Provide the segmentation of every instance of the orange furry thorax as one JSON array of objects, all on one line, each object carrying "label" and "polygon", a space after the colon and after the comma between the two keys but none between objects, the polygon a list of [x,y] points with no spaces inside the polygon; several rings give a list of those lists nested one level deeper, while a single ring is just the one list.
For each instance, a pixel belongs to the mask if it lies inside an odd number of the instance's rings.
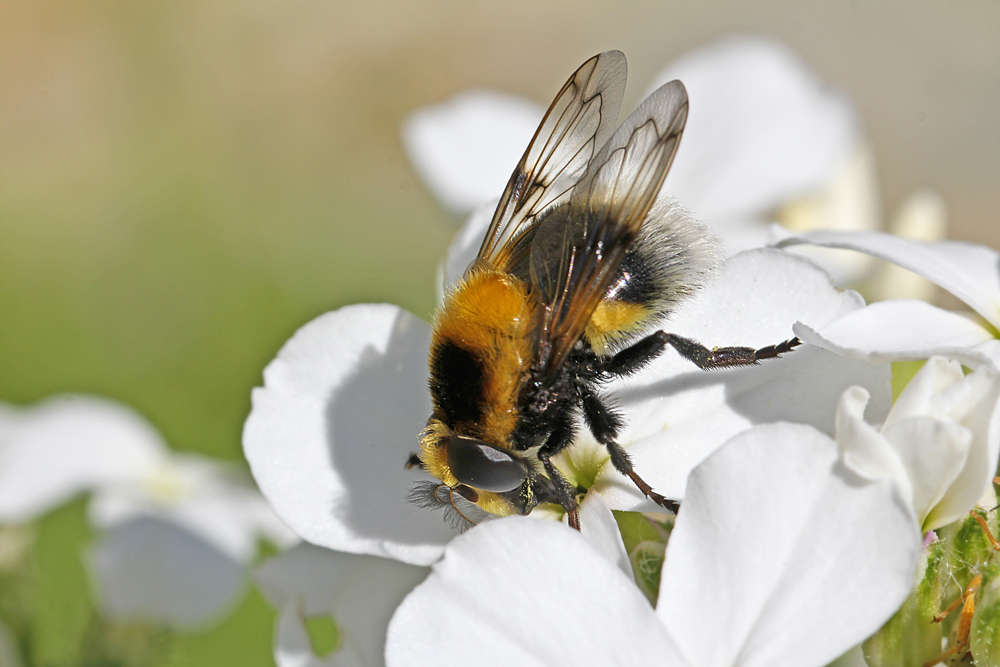
[{"label": "orange furry thorax", "polygon": [[456,429],[500,447],[508,448],[510,436],[517,422],[517,399],[522,381],[531,362],[533,352],[532,323],[536,307],[524,284],[515,277],[488,267],[472,269],[446,298],[434,321],[432,350],[442,342],[447,341],[471,352],[478,358],[484,372],[482,402],[485,409],[484,418],[477,424],[456,424]]}]

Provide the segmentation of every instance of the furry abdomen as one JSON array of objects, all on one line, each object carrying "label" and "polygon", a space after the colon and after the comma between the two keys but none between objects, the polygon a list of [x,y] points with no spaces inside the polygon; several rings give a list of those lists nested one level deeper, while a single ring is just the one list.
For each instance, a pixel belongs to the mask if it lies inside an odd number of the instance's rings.
[{"label": "furry abdomen", "polygon": [[682,303],[712,279],[722,259],[717,240],[704,225],[696,221],[670,197],[661,196],[651,210],[602,301],[591,317],[583,337],[599,356],[611,354],[648,332]]}]

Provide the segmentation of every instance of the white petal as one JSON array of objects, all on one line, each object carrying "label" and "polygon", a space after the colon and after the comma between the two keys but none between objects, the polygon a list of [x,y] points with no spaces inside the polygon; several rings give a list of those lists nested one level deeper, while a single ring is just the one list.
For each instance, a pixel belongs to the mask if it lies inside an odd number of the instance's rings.
[{"label": "white petal", "polygon": [[844,356],[879,363],[904,360],[924,359],[937,355],[953,358],[974,367],[994,363],[982,352],[974,348],[979,344],[992,340],[992,334],[966,317],[917,300],[893,300],[873,304],[850,314],[824,327],[819,327],[806,323],[796,323],[794,330],[796,335],[805,342],[830,350]]},{"label": "white petal", "polygon": [[417,449],[418,437],[430,413],[426,360],[430,333],[427,325],[405,311],[390,305],[358,305],[325,314],[298,331],[264,372],[265,387],[253,390],[251,412],[244,430],[244,450],[258,485],[284,522],[306,540],[339,550],[385,556],[416,564],[432,563],[453,534],[438,515],[407,502],[408,488],[421,473],[403,468],[409,454]]},{"label": "white petal", "polygon": [[278,667],[322,667],[329,664],[326,660],[317,656],[313,653],[312,646],[302,613],[296,601],[291,601],[281,608],[277,624],[274,651],[275,662]]},{"label": "white petal", "polygon": [[459,213],[467,213],[483,203],[500,195],[541,120],[544,110],[535,102],[516,96],[485,90],[469,90],[441,104],[420,109],[411,114],[402,127],[403,142],[411,162],[435,195],[445,206]]},{"label": "white petal", "polygon": [[92,397],[68,396],[48,400],[36,407],[21,411],[7,423],[6,435],[0,442],[0,521],[11,522],[28,521],[79,493],[101,485],[135,478],[144,474],[166,456],[167,448],[160,435],[141,417],[129,408],[109,400]]},{"label": "white petal", "polygon": [[664,187],[700,217],[707,220],[733,213],[765,212],[788,199],[821,189],[857,141],[856,120],[846,99],[820,83],[784,45],[760,38],[739,37],[726,39],[692,52],[666,68],[656,79],[654,88],[671,79],[681,79],[687,87],[691,108],[683,143]]},{"label": "white petal", "polygon": [[981,368],[948,389],[955,392],[957,401],[964,411],[958,418],[973,435],[968,457],[962,470],[944,498],[932,511],[924,522],[938,527],[957,519],[972,509],[988,489],[996,472],[1000,453],[1000,375],[988,368]]},{"label": "white petal", "polygon": [[598,491],[592,491],[587,493],[580,507],[580,517],[581,533],[595,549],[604,554],[609,561],[616,564],[629,577],[633,577],[633,572],[630,559],[623,542],[620,530],[611,510]]},{"label": "white petal", "polygon": [[[658,491],[672,498],[683,499],[686,478],[692,467],[729,438],[752,425],[780,420],[808,423],[833,434],[835,407],[844,389],[852,385],[864,386],[872,395],[871,416],[883,420],[891,400],[889,368],[849,360],[820,349],[803,346],[780,358],[749,368],[704,372],[669,349],[636,376],[613,385],[613,395],[625,413],[627,425],[619,441],[627,445],[638,473]],[[732,257],[722,269],[718,282],[692,299],[662,326],[664,330],[692,338],[708,346],[766,346],[792,338],[792,324],[801,318],[821,326],[863,306],[858,294],[834,289],[825,273],[809,260],[786,253],[761,249]],[[613,508],[656,511],[655,505],[643,500],[632,483],[607,466],[598,479],[598,487]]]},{"label": "white petal", "polygon": [[864,413],[868,398],[868,393],[860,387],[852,387],[845,391],[837,408],[837,419],[836,438],[844,463],[851,471],[865,479],[874,481],[887,479],[896,484],[902,498],[907,503],[912,503],[914,491],[910,475],[899,453],[886,438],[864,420]]},{"label": "white petal", "polygon": [[849,249],[867,253],[894,263],[928,279],[961,299],[995,327],[1000,328],[1000,253],[986,246],[958,241],[942,241],[934,243],[915,241],[884,233],[811,232],[786,238],[780,242],[779,247],[804,243],[828,247]]},{"label": "white petal", "polygon": [[95,546],[91,561],[96,582],[97,596],[105,613],[115,619],[155,622],[185,628],[201,626],[216,618],[234,603],[244,581],[244,567],[193,534],[171,523],[152,518],[136,518],[109,531]]},{"label": "white petal", "polygon": [[[277,557],[269,560],[256,571],[255,577],[262,592],[274,606],[286,609],[294,603],[298,615],[308,617],[326,614],[332,617],[338,628],[340,644],[335,654],[345,653],[339,658],[350,664],[352,655],[357,657],[357,664],[374,665],[382,663],[386,630],[391,616],[406,594],[428,575],[428,569],[377,557],[342,553],[307,544],[302,544]],[[279,646],[283,653],[292,655],[306,651],[312,656],[312,650],[307,637],[304,649],[292,619],[280,621],[288,627],[279,626]],[[282,640],[282,632],[289,634]]]},{"label": "white petal", "polygon": [[889,482],[864,482],[838,462],[835,442],[808,426],[771,423],[736,436],[692,473],[687,496],[672,533],[663,572],[657,611],[688,656],[695,656],[701,666],[778,667],[821,667],[875,631],[908,595],[921,540],[912,511]]},{"label": "white petal", "polygon": [[975,501],[956,514],[948,516],[934,508],[954,489],[956,480],[966,465],[973,438],[972,432],[958,423],[924,416],[899,421],[883,429],[883,434],[898,453],[912,482],[913,494],[911,502],[924,531],[933,530],[956,520],[973,508]]},{"label": "white petal", "polygon": [[913,417],[926,415],[947,416],[935,409],[935,400],[943,391],[959,382],[965,377],[960,363],[941,357],[931,357],[909,382],[896,400],[883,425],[883,430],[895,423]]},{"label": "white petal", "polygon": [[141,517],[148,517],[175,524],[179,528],[195,535],[229,558],[237,562],[246,563],[256,554],[258,534],[249,525],[240,508],[224,497],[210,496],[191,498],[182,503],[174,504],[159,504],[131,493],[99,492],[93,498],[88,508],[88,513],[94,526],[110,529]]},{"label": "white petal", "polygon": [[141,516],[154,517],[171,522],[199,536],[235,561],[247,562],[256,554],[258,539],[264,535],[281,546],[292,546],[298,539],[275,515],[269,504],[250,484],[245,474],[227,463],[192,454],[173,454],[142,478],[125,483],[105,485],[95,491],[88,506],[88,514],[92,524],[101,528],[108,529]]},{"label": "white petal", "polygon": [[302,611],[294,601],[282,608],[278,619],[275,639],[274,656],[277,667],[377,667],[383,664],[381,654],[373,661],[367,661],[356,654],[350,646],[339,647],[329,654],[321,657],[315,654]]},{"label": "white petal", "polygon": [[549,667],[591,665],[686,665],[634,582],[576,532],[560,524],[528,517],[516,517],[485,523],[451,542],[442,561],[435,565],[431,575],[404,600],[390,623],[385,661],[392,667],[439,666],[444,655],[449,663],[504,667],[514,665]]}]

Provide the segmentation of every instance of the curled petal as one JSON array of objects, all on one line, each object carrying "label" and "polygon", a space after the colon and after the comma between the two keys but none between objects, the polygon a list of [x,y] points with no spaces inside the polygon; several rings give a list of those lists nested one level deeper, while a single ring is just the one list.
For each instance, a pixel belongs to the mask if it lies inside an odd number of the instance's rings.
[{"label": "curled petal", "polygon": [[868,393],[860,387],[852,387],[845,391],[838,405],[837,414],[836,440],[840,445],[844,464],[854,473],[870,481],[888,479],[896,484],[902,498],[907,502],[912,502],[914,490],[909,473],[898,453],[886,438],[864,420],[865,407],[868,401]]},{"label": "curled petal", "polygon": [[962,410],[954,415],[972,435],[968,456],[960,472],[944,498],[936,504],[930,515],[925,519],[925,524],[932,526],[941,526],[958,519],[972,508],[990,490],[1000,455],[1000,374],[990,368],[981,368],[949,388],[949,393],[953,391],[957,395],[956,403]]},{"label": "curled petal", "polygon": [[794,329],[797,336],[805,342],[830,350],[842,356],[865,360],[872,363],[886,363],[894,361],[924,359],[937,355],[956,359],[972,367],[995,364],[992,358],[978,346],[993,339],[990,332],[964,316],[914,300],[893,300],[873,304],[823,327],[816,327],[807,323],[797,322]]},{"label": "curled petal", "polygon": [[974,506],[974,502],[957,512],[953,511],[953,503],[948,503],[940,510],[936,508],[953,492],[958,490],[955,483],[965,466],[970,452],[973,436],[971,431],[958,423],[924,416],[910,418],[890,425],[883,430],[884,438],[892,443],[908,473],[913,491],[911,502],[924,531],[933,530],[959,519]]},{"label": "curled petal", "polygon": [[1000,329],[1000,253],[986,246],[960,241],[941,241],[931,243],[911,240],[884,233],[817,232],[786,236],[778,243],[779,247],[800,244],[807,244],[860,251],[886,260],[920,275],[950,292],[967,304],[995,327]]}]

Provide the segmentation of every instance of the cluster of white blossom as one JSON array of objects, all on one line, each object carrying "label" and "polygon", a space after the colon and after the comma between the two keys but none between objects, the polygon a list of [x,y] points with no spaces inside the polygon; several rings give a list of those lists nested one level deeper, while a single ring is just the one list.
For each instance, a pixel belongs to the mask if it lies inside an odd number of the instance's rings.
[{"label": "cluster of white blossom", "polygon": [[[706,47],[670,65],[652,86],[679,77],[690,92],[688,128],[665,188],[718,233],[731,252],[717,281],[685,304],[662,326],[707,345],[764,346],[798,335],[807,345],[758,367],[703,373],[673,353],[665,353],[637,375],[608,387],[628,422],[620,439],[647,482],[683,504],[651,575],[636,568],[638,548],[611,510],[655,513],[658,509],[612,468],[585,429],[558,462],[569,477],[590,486],[581,509],[582,534],[537,515],[489,521],[459,536],[435,514],[406,502],[407,490],[423,473],[403,467],[431,408],[426,385],[430,325],[393,305],[356,305],[323,315],[300,329],[266,369],[244,432],[244,449],[260,488],[283,520],[307,542],[267,565],[258,578],[281,612],[275,647],[279,666],[387,663],[392,666],[437,665],[443,660],[484,665],[829,665],[924,664],[942,644],[940,625],[931,655],[898,662],[871,638],[914,593],[914,583],[927,578],[936,529],[944,536],[976,507],[992,508],[1000,435],[1000,253],[985,247],[943,240],[943,206],[933,194],[915,193],[891,225],[897,235],[883,233],[871,155],[848,101],[819,83],[785,48],[765,40],[739,38]],[[471,92],[414,114],[404,128],[404,142],[419,173],[446,207],[471,216],[442,264],[441,289],[459,276],[478,246],[496,198],[541,116],[538,104],[491,92]],[[925,296],[929,280],[962,300],[986,322],[906,297],[867,305],[859,294],[840,286],[865,282],[873,295]],[[339,625],[339,648],[321,657],[310,644],[306,619],[328,615]],[[929,359],[893,404],[890,361]],[[875,256],[923,276],[914,280],[875,264]],[[650,594],[635,583],[653,577]]]},{"label": "cluster of white blossom", "polygon": [[[26,546],[22,528],[78,496],[86,493],[88,519],[97,536],[82,555],[92,577],[92,588],[104,620],[147,624],[152,628],[191,630],[217,621],[234,606],[247,583],[247,569],[258,553],[261,538],[285,548],[299,541],[277,517],[249,479],[236,467],[198,455],[172,452],[155,428],[133,410],[107,399],[78,395],[57,396],[26,409],[0,404],[0,545],[5,569],[12,570]],[[12,638],[0,635],[0,654],[11,652],[8,661],[0,660],[0,664],[20,665]]]}]

